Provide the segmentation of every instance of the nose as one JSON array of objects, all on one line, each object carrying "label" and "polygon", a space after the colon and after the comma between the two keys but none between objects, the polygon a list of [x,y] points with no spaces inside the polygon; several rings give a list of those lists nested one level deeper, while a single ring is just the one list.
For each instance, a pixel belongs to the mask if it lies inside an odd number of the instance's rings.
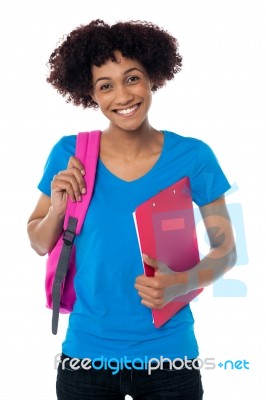
[{"label": "nose", "polygon": [[134,97],[129,88],[122,85],[121,86],[117,86],[115,92],[115,103],[120,106],[123,105],[123,106],[128,104],[132,101]]}]

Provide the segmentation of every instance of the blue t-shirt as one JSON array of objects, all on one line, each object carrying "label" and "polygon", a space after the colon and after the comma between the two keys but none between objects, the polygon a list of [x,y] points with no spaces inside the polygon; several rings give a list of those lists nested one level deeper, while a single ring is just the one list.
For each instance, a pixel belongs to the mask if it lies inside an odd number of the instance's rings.
[{"label": "blue t-shirt", "polygon": [[[143,266],[133,218],[133,213],[138,205],[185,176],[190,178],[193,200],[198,206],[202,206],[220,197],[230,186],[215,156],[209,146],[197,139],[184,137],[168,131],[164,131],[164,142],[162,152],[154,166],[143,176],[130,182],[125,181],[112,174],[99,159],[98,163],[93,197],[86,216],[81,234],[75,239],[77,258],[77,270],[75,278],[76,300],[73,311],[70,316],[68,330],[61,351],[71,357],[95,359],[100,357],[111,358],[127,357],[131,359],[135,358],[154,357],[182,358],[186,356],[190,359],[198,356],[198,347],[194,332],[194,321],[189,304],[159,329],[155,328],[152,321],[151,310],[143,305],[134,285],[137,276],[143,274]],[[66,169],[69,157],[75,153],[76,135],[63,137],[53,148],[46,163],[44,174],[37,188],[50,197],[50,184],[55,174],[62,170]]]}]

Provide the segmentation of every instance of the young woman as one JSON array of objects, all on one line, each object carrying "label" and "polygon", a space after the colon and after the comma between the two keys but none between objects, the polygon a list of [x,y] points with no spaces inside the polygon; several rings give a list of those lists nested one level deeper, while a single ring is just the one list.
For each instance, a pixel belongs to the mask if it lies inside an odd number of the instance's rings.
[{"label": "young woman", "polygon": [[[148,117],[153,92],[160,88],[180,70],[181,60],[176,39],[164,30],[150,23],[138,21],[122,22],[110,26],[99,19],[73,30],[51,55],[49,82],[70,102],[88,108],[99,108],[110,122],[101,135],[100,150],[93,196],[81,234],[77,237],[76,246],[78,256],[75,283],[77,299],[69,319],[69,325],[62,348],[62,361],[58,367],[57,394],[59,400],[108,399],[124,399],[127,393],[135,399],[166,399],[200,400],[203,392],[200,372],[195,361],[199,353],[193,327],[193,317],[188,304],[160,329],[154,327],[151,317],[151,308],[161,308],[175,297],[212,283],[234,265],[236,256],[232,230],[223,195],[230,186],[209,146],[200,140],[181,136],[171,131],[156,129],[150,125]],[[169,273],[167,266],[161,269],[161,264],[148,256],[140,255],[132,214],[136,207],[157,193],[185,176],[189,177],[194,202],[199,206],[211,244],[210,253],[187,273]],[[76,135],[64,137],[53,147],[46,164],[43,176],[38,187],[42,193],[28,223],[28,232],[32,247],[39,255],[45,255],[51,250],[62,232],[64,215],[68,196],[73,201],[81,201],[86,189],[83,176],[90,171],[74,156],[76,139]],[[168,361],[150,373],[142,366],[143,359],[160,358],[189,360],[184,368],[170,368]],[[73,368],[73,358],[97,360],[93,368]],[[103,360],[128,360],[114,373],[111,361],[106,368],[99,364]],[[154,278],[143,275],[143,261],[155,269]]]}]

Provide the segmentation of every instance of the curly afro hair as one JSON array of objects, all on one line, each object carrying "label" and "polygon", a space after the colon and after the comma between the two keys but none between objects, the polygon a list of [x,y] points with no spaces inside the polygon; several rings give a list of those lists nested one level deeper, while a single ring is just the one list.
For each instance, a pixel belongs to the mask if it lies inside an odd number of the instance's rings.
[{"label": "curly afro hair", "polygon": [[115,61],[114,54],[114,50],[119,50],[124,57],[135,59],[143,65],[153,83],[152,91],[155,91],[166,83],[167,80],[172,80],[175,74],[180,71],[182,64],[182,58],[178,52],[178,45],[177,40],[164,30],[149,22],[145,21],[137,21],[119,22],[111,26],[105,23],[103,20],[98,19],[91,22],[87,25],[82,25],[73,30],[58,47],[54,50],[49,59],[50,73],[46,81],[53,85],[62,96],[66,97],[66,102],[71,102],[76,105],[81,105],[85,108],[98,108],[97,103],[94,102],[90,94],[92,90],[92,74],[91,69],[92,65],[101,66],[109,59]]}]

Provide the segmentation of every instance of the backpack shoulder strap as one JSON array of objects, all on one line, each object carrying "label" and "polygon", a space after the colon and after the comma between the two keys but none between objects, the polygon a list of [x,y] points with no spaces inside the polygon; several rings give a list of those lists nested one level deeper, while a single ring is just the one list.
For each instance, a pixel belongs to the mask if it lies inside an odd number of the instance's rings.
[{"label": "backpack shoulder strap", "polygon": [[52,318],[52,330],[53,334],[57,333],[59,314],[60,308],[61,288],[68,270],[73,243],[76,235],[80,233],[86,213],[90,203],[93,191],[95,179],[98,157],[101,131],[94,131],[90,132],[83,132],[78,134],[75,155],[84,165],[86,173],[84,177],[86,185],[86,194],[82,196],[82,201],[73,203],[68,199],[67,207],[64,222],[63,243],[56,270],[52,290],[53,313]]},{"label": "backpack shoulder strap", "polygon": [[86,213],[90,203],[92,197],[94,185],[97,166],[99,151],[100,139],[101,131],[93,131],[89,132],[80,132],[77,136],[76,150],[75,155],[84,165],[86,174],[85,174],[84,178],[86,186],[86,194],[82,196],[82,202],[72,202],[68,198],[68,202],[64,222],[64,230],[68,228],[69,218],[72,217],[77,218],[76,234],[80,233]]}]

